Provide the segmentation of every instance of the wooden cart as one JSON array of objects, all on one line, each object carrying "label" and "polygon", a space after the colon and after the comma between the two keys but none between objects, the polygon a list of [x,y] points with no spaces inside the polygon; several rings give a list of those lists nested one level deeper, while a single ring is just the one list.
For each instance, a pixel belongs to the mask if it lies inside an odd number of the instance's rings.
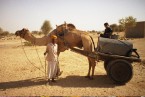
[{"label": "wooden cart", "polygon": [[75,48],[71,48],[71,50],[82,55],[87,56],[85,57],[90,57],[98,61],[100,60],[104,61],[104,67],[107,73],[107,74],[111,80],[118,84],[124,84],[131,80],[131,79],[133,75],[133,68],[131,64],[134,62],[141,62],[140,56],[139,55],[136,50],[137,49],[133,49],[130,55],[131,56],[126,57],[128,56],[124,56],[114,55],[98,52],[100,51],[95,52],[91,52],[85,51]]}]

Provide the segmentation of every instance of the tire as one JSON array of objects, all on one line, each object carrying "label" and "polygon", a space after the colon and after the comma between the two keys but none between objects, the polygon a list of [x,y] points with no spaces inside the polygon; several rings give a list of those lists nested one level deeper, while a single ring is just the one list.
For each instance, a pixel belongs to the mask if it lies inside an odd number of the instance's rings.
[{"label": "tire", "polygon": [[130,81],[133,75],[132,67],[131,63],[125,60],[121,59],[117,59],[112,61],[108,64],[107,69],[107,74],[111,80],[115,82],[117,84],[124,84]]}]

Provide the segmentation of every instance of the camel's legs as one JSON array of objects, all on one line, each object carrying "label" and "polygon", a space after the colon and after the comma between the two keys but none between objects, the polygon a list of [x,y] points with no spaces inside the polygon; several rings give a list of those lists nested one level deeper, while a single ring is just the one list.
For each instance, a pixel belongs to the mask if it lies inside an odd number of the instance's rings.
[{"label": "camel's legs", "polygon": [[[86,78],[93,79],[94,75],[94,72],[96,64],[95,60],[93,59],[88,58],[89,62],[89,68],[88,73],[86,77]],[[91,75],[90,77],[90,73],[92,73]],[[91,70],[92,68],[92,72]]]},{"label": "camel's legs", "polygon": [[[93,50],[92,46],[92,42],[89,36],[82,35],[81,38],[82,36],[82,40],[83,46],[85,51],[89,51],[92,52]],[[93,79],[95,66],[95,60],[90,58],[88,58],[89,63],[89,67],[88,74],[86,77],[92,79]],[[90,76],[91,70],[92,68],[92,74],[90,78]]]},{"label": "camel's legs", "polygon": [[91,59],[92,72],[91,78],[92,80],[94,76],[94,72],[96,64],[96,63],[94,59]]},{"label": "camel's legs", "polygon": [[[59,60],[58,59],[57,68],[57,74],[61,73],[60,72]],[[60,52],[58,50],[57,54],[59,59]]]},{"label": "camel's legs", "polygon": [[88,73],[86,77],[86,78],[90,78],[90,74],[91,68],[91,62],[88,57],[89,66]]}]

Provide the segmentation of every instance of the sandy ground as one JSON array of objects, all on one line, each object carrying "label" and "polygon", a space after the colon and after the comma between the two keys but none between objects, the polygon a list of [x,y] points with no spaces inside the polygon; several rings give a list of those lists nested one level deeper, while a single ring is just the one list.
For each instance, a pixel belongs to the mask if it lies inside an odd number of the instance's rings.
[{"label": "sandy ground", "polygon": [[[45,50],[45,47],[36,47],[43,65],[44,66],[42,67],[38,57],[36,53],[35,47],[25,47],[25,51],[26,51],[28,57],[34,65],[40,68],[40,70],[37,69],[28,62],[30,61],[27,60],[22,48],[21,45],[20,38],[13,40],[0,40],[0,96],[37,96],[41,95],[60,96],[97,96],[95,95],[102,96],[108,95],[125,96],[138,96],[145,95],[145,68],[144,66],[139,64],[140,63],[133,63],[133,69],[134,73],[133,77],[130,82],[124,85],[120,85],[113,84],[111,80],[106,76],[106,71],[105,71],[103,66],[103,62],[99,62],[96,67],[94,80],[89,80],[83,77],[87,74],[88,70],[88,65],[87,58],[83,56],[70,51],[69,50],[62,53],[61,53],[59,58],[61,71],[63,69],[63,73],[57,81],[57,83],[55,83],[50,86],[45,84],[46,82],[44,76],[46,75],[41,71],[44,71],[43,67],[45,66],[45,63],[43,54]],[[134,43],[134,47],[137,48],[140,55],[142,59],[145,59],[145,39],[135,39],[131,40],[128,40]]]}]

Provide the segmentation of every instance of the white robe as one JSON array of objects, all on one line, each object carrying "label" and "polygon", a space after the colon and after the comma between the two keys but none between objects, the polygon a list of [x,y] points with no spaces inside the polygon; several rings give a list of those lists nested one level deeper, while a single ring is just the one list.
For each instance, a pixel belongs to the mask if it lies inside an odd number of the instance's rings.
[{"label": "white robe", "polygon": [[46,59],[48,62],[48,79],[51,79],[56,77],[57,72],[59,68],[58,63],[58,58],[57,53],[58,45],[56,44],[49,43],[47,46],[46,51],[48,52],[47,55]]},{"label": "white robe", "polygon": [[48,61],[48,79],[51,79],[56,77],[57,71],[57,62],[55,61]]}]

